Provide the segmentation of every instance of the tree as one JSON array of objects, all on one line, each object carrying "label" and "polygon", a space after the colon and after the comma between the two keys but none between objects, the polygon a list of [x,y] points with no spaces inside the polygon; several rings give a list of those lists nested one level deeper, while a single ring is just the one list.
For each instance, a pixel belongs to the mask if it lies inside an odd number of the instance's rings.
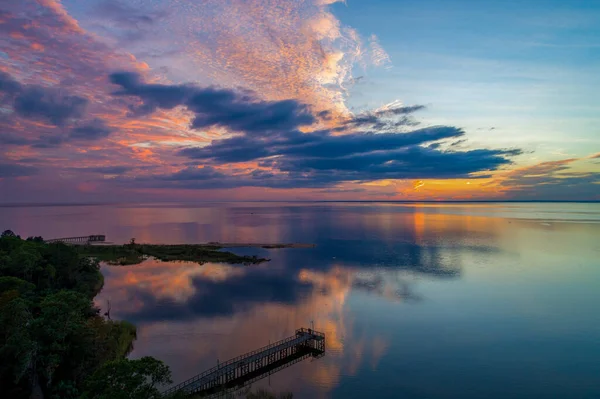
[{"label": "tree", "polygon": [[0,374],[10,374],[15,384],[20,383],[22,379],[34,366],[37,346],[31,335],[29,328],[33,320],[33,317],[28,308],[27,302],[18,295],[16,290],[4,292],[0,297],[0,303],[2,303],[0,310],[0,357],[2,360],[0,367]]},{"label": "tree", "polygon": [[38,371],[45,387],[51,387],[55,379],[82,380],[84,371],[76,366],[82,364],[93,348],[89,345],[92,338],[92,332],[87,323],[92,308],[90,299],[79,293],[72,291],[63,290],[45,297],[40,304],[40,314],[33,322],[32,329],[39,346],[38,361]]},{"label": "tree", "polygon": [[2,238],[7,237],[14,237],[16,238],[17,236],[13,231],[9,230],[5,230],[1,235]]},{"label": "tree", "polygon": [[[10,231],[5,231],[0,238],[0,397],[25,398],[38,394],[51,399],[71,399],[80,398],[88,378],[105,362],[122,360],[131,351],[136,335],[135,326],[126,322],[105,320],[93,305],[93,298],[102,287],[103,279],[97,260],[80,256],[76,248],[59,243],[48,244],[35,237],[25,241]],[[137,380],[137,384],[130,397],[152,397],[158,392],[154,385],[170,381],[169,369],[157,361],[141,360],[131,364],[126,363],[124,379]],[[120,397],[108,392],[103,398]],[[90,397],[97,397],[96,391],[92,391]]]},{"label": "tree", "polygon": [[137,360],[131,360],[125,359],[107,362],[98,369],[90,378],[86,384],[86,390],[83,396],[86,399],[158,399],[162,397],[156,385],[164,385],[172,383],[170,369],[163,362],[151,357],[144,357]]}]

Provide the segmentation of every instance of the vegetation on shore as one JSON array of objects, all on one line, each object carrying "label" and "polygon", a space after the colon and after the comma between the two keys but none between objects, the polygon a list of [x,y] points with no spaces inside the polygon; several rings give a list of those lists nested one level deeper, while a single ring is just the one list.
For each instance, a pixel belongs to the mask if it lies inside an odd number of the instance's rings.
[{"label": "vegetation on shore", "polygon": [[197,262],[201,264],[208,262],[213,262],[237,264],[256,264],[268,261],[268,259],[251,256],[242,256],[229,252],[219,251],[220,246],[203,244],[193,245],[169,245],[137,244],[133,239],[131,243],[123,245],[87,245],[74,247],[80,256],[94,258],[112,265],[133,265],[138,264],[149,257],[153,257],[162,261],[186,261]]},{"label": "vegetation on shore", "polygon": [[[94,383],[110,365],[114,366],[121,379],[137,386],[142,395],[119,397],[142,398],[158,397],[157,383],[170,383],[170,372],[160,361],[150,358],[138,363],[126,359],[136,337],[136,327],[126,321],[113,321],[105,319],[93,305],[93,297],[102,289],[103,279],[97,260],[81,256],[74,247],[58,243],[46,244],[39,237],[23,240],[10,231],[5,231],[0,238],[0,390],[2,397],[19,398],[58,398],[71,399],[80,398],[93,399],[118,397],[106,392],[109,384],[98,385]],[[153,378],[159,369],[160,378]]]},{"label": "vegetation on shore", "polygon": [[[149,357],[133,360],[126,359],[136,338],[136,327],[125,321],[114,321],[104,318],[93,304],[93,298],[102,289],[103,277],[100,271],[99,260],[129,259],[130,263],[146,255],[165,260],[217,261],[230,261],[234,263],[255,263],[265,260],[215,251],[218,247],[138,245],[134,243],[122,246],[94,247],[69,246],[61,243],[45,243],[40,236],[24,240],[7,230],[0,237],[0,390],[2,396],[17,399],[28,398],[71,399],[155,399],[164,398],[158,389],[172,383],[169,367],[159,360]],[[275,399],[279,397],[265,391],[246,391],[236,397]],[[184,398],[186,394],[176,393],[168,399]],[[283,394],[278,398],[291,398],[291,394]],[[84,252],[91,249],[98,252]]]}]

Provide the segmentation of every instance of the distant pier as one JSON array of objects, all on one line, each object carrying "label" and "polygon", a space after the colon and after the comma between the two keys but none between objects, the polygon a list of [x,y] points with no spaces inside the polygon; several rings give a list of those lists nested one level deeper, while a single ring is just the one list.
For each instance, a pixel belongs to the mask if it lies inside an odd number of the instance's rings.
[{"label": "distant pier", "polygon": [[234,391],[240,388],[309,357],[317,358],[323,356],[325,352],[325,334],[311,329],[303,328],[296,330],[295,335],[230,360],[204,372],[163,392],[163,397],[179,392],[189,396],[200,397],[198,396],[209,397],[230,391]]},{"label": "distant pier", "polygon": [[70,237],[64,238],[60,238],[45,240],[46,243],[54,243],[61,242],[67,244],[87,244],[101,242],[105,242],[107,236],[103,235],[88,235],[90,236]]}]

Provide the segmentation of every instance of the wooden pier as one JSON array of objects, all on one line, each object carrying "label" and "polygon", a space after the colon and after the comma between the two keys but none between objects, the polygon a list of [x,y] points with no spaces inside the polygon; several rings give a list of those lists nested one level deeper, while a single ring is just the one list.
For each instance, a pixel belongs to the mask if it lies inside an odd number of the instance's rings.
[{"label": "wooden pier", "polygon": [[54,243],[61,242],[67,244],[88,244],[98,242],[105,242],[107,236],[103,235],[89,235],[91,236],[70,237],[64,238],[60,238],[45,240],[46,243]]},{"label": "wooden pier", "polygon": [[325,334],[311,329],[303,328],[296,330],[295,335],[230,360],[204,372],[163,392],[164,397],[180,392],[188,396],[200,397],[199,396],[207,397],[238,389],[253,382],[309,357],[322,357],[325,352]]}]

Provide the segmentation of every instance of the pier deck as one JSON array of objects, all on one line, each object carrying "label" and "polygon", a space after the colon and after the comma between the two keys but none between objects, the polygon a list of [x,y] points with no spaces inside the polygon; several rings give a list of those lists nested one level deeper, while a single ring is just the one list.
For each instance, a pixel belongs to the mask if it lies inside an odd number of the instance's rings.
[{"label": "pier deck", "polygon": [[201,396],[209,396],[216,393],[241,387],[251,381],[257,380],[263,375],[269,375],[290,363],[294,363],[308,357],[321,357],[325,351],[325,334],[313,330],[301,328],[297,330],[295,335],[230,360],[200,374],[163,392],[163,396],[167,396],[177,392],[182,392],[188,395]]}]

